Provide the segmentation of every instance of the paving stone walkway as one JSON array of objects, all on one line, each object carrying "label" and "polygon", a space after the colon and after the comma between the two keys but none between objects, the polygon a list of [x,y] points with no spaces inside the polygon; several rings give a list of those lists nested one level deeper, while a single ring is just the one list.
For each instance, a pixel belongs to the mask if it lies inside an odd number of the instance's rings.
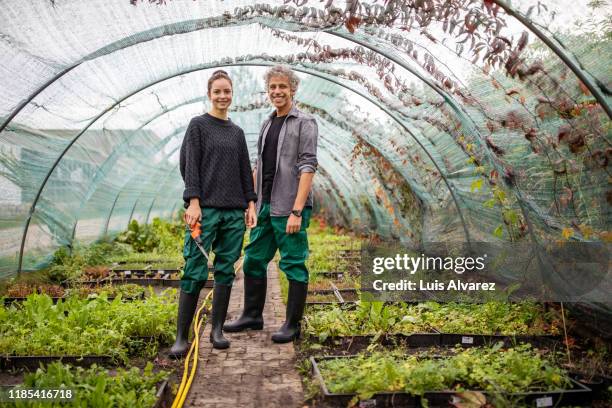
[{"label": "paving stone walkway", "polygon": [[[271,342],[271,334],[284,323],[285,307],[281,298],[278,270],[274,262],[270,262],[268,269],[268,286],[266,306],[264,310],[264,329],[260,331],[249,331],[241,333],[226,333],[225,335],[231,342],[231,347],[226,350],[214,350],[209,342],[210,325],[206,325],[199,348],[199,359],[197,373],[185,403],[185,407],[225,408],[230,407],[242,408],[253,407],[303,407],[303,390],[300,377],[295,368],[296,359],[293,343],[279,345]],[[243,286],[242,271],[239,272],[233,287],[228,314],[228,321],[238,317],[242,309],[243,299]]]}]

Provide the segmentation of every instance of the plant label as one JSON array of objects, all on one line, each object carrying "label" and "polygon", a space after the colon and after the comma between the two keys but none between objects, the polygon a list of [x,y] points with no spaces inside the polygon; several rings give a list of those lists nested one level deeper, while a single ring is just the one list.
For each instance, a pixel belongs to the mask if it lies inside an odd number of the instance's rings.
[{"label": "plant label", "polygon": [[124,275],[129,277],[130,275],[131,277],[131,272],[130,270],[126,270],[125,272],[124,270]]},{"label": "plant label", "polygon": [[471,336],[462,336],[462,344],[473,344],[474,342],[474,338]]},{"label": "plant label", "polygon": [[536,399],[536,407],[552,407],[553,405],[553,398],[549,396],[547,397],[543,397]]},{"label": "plant label", "polygon": [[376,400],[374,399],[368,399],[370,400],[366,400],[360,401],[359,406],[359,408],[371,408],[376,407]]}]

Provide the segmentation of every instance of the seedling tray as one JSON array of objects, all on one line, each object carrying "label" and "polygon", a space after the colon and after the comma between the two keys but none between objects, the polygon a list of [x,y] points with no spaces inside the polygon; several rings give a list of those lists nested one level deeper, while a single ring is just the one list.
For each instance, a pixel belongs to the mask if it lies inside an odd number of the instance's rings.
[{"label": "seedling tray", "polygon": [[356,304],[355,302],[346,302],[342,303],[338,301],[307,301],[306,303],[306,307],[319,306],[339,305]]},{"label": "seedling tray", "polygon": [[139,277],[151,277],[157,274],[169,274],[178,273],[181,271],[178,269],[159,269],[154,268],[150,269],[115,269],[110,272],[117,275],[129,275]]},{"label": "seedling tray", "polygon": [[70,364],[75,366],[88,367],[94,364],[102,366],[116,365],[112,357],[110,356],[105,356],[87,355],[85,356],[0,356],[0,369],[4,370],[21,369],[34,370],[38,369],[41,363],[46,365],[53,362],[60,361],[66,364]]},{"label": "seedling tray", "polygon": [[311,273],[313,274],[312,275],[320,276],[333,279],[343,279],[347,274],[348,273],[337,271],[322,271],[318,272]]},{"label": "seedling tray", "polygon": [[545,335],[497,335],[475,334],[457,334],[445,333],[441,330],[437,330],[441,333],[441,346],[451,346],[460,345],[463,347],[481,347],[479,346],[494,344],[501,341],[506,346],[510,346],[519,343],[529,343],[537,347],[549,347],[562,341],[561,336]]},{"label": "seedling tray", "polygon": [[[5,307],[11,304],[23,302],[28,299],[25,297],[8,297],[4,298]],[[122,297],[122,300],[127,301],[141,300],[144,299],[144,293],[134,297],[133,296],[127,297]],[[52,301],[55,305],[59,300],[64,300],[68,297],[52,297]],[[117,296],[111,296],[106,298],[110,301],[114,300]],[[84,297],[84,299],[93,299],[96,297]]]},{"label": "seedling tray", "polygon": [[[545,407],[580,406],[588,405],[592,400],[592,390],[570,378],[572,388],[559,391],[541,392],[509,393],[505,395],[510,398],[523,398],[522,403],[528,406]],[[361,401],[359,406],[370,407],[422,407],[421,397],[401,392],[381,392],[373,395],[369,400]],[[358,394],[352,393],[333,393],[329,391],[318,366],[317,361],[341,358],[351,358],[351,356],[323,356],[317,357],[311,356],[310,360],[315,378],[319,383],[324,399],[335,406],[346,406]],[[429,407],[453,407],[453,400],[458,391],[431,391],[424,394],[422,398],[426,399]],[[478,390],[471,390],[481,392],[487,397],[487,392]]]},{"label": "seedling tray", "polygon": [[129,283],[136,284],[144,286],[152,286],[175,287],[179,287],[181,281],[177,279],[145,278],[127,278],[123,279],[117,278],[112,279],[81,281],[77,282],[78,284],[85,285],[93,286],[109,284],[122,284]]},{"label": "seedling tray", "polygon": [[[402,346],[414,348],[417,347],[438,347],[440,344],[440,334],[435,332],[429,333],[395,334],[382,335],[378,338],[377,343],[386,346]],[[353,336],[335,336],[329,337],[321,344],[334,350],[342,351],[346,354],[354,354],[365,350],[372,342],[375,336],[373,335],[357,335]],[[316,340],[315,336],[312,340]]]},{"label": "seedling tray", "polygon": [[156,402],[153,406],[153,408],[164,408],[172,406],[172,393],[171,388],[167,379],[161,383],[158,389],[156,395]]},{"label": "seedling tray", "polygon": [[[308,294],[319,295],[328,294],[332,295],[336,292],[335,291],[331,289],[318,289],[320,290],[316,290],[308,291]],[[357,294],[357,290],[353,288],[348,288],[346,289],[338,289],[338,291],[342,294]]]}]

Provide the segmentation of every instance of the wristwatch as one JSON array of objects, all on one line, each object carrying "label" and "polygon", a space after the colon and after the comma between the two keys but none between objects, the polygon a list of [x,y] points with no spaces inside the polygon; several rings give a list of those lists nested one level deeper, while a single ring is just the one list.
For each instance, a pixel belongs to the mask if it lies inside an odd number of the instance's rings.
[{"label": "wristwatch", "polygon": [[301,217],[302,211],[303,210],[295,210],[295,209],[291,211],[292,214],[297,217]]}]

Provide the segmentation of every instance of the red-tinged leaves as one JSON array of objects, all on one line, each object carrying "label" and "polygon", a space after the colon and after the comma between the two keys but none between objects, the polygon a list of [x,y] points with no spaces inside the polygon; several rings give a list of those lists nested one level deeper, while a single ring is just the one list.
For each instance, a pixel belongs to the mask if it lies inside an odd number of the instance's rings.
[{"label": "red-tinged leaves", "polygon": [[487,145],[493,152],[499,156],[503,156],[505,153],[505,151],[501,148],[493,143],[492,139],[490,137],[486,137],[485,140]]},{"label": "red-tinged leaves", "polygon": [[351,16],[346,20],[345,25],[347,29],[350,33],[354,33],[361,22],[361,19],[357,17],[353,16]]},{"label": "red-tinged leaves", "polygon": [[510,168],[506,168],[504,172],[503,180],[510,186],[513,186],[515,182],[515,175],[514,171]]},{"label": "red-tinged leaves", "polygon": [[558,141],[561,142],[569,136],[571,129],[569,125],[565,124],[560,127],[558,131]]},{"label": "red-tinged leaves", "polygon": [[603,168],[607,167],[608,163],[608,159],[606,154],[602,151],[602,150],[598,149],[592,152],[591,157],[595,162],[597,165]]},{"label": "red-tinged leaves", "polygon": [[532,128],[525,134],[525,138],[531,142],[532,141],[536,138],[537,134],[537,130],[533,128]]},{"label": "red-tinged leaves", "polygon": [[524,31],[521,36],[519,40],[517,45],[517,49],[518,51],[522,51],[524,49],[528,42],[528,33],[525,31]]},{"label": "red-tinged leaves", "polygon": [[571,201],[573,197],[573,193],[572,190],[567,187],[563,187],[563,193],[560,195],[559,200],[560,203],[562,208],[566,208]]},{"label": "red-tinged leaves", "polygon": [[587,96],[590,95],[590,92],[588,88],[583,82],[579,80],[578,82],[580,89],[581,90],[583,94]]}]

